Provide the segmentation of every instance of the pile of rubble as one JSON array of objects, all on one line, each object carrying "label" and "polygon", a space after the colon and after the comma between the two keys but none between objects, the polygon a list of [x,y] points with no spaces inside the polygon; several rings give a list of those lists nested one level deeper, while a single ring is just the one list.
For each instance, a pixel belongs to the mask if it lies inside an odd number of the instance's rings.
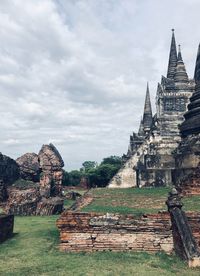
[{"label": "pile of rubble", "polygon": [[[45,215],[58,214],[63,211],[62,185],[63,175],[63,169],[64,163],[58,151],[52,143],[48,145],[43,145],[38,154],[32,153],[27,153],[18,158],[16,161],[6,156],[0,155],[0,202],[6,202],[5,211],[7,214],[26,215]],[[24,187],[20,189],[9,185],[18,179],[19,183],[20,180],[30,182],[34,183],[33,187]],[[1,159],[6,161],[2,162],[1,163]]]}]

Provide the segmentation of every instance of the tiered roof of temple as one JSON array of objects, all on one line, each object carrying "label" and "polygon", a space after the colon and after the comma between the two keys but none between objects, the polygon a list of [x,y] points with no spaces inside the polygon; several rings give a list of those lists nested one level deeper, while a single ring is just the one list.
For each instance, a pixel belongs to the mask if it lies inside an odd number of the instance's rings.
[{"label": "tiered roof of temple", "polygon": [[187,73],[185,67],[182,57],[180,46],[179,44],[179,51],[178,55],[176,68],[174,76],[174,79],[175,83],[188,83],[189,81]]}]

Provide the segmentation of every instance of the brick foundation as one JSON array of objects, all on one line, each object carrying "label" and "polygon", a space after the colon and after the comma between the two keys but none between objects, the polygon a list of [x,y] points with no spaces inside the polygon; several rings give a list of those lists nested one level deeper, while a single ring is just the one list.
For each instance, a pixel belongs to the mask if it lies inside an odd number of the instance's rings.
[{"label": "brick foundation", "polygon": [[106,214],[94,213],[85,213],[65,211],[57,221],[57,226],[60,232],[60,250],[73,252],[86,251],[102,251],[106,250],[119,251],[140,251],[153,252],[164,251],[167,253],[171,253],[173,249],[173,240],[171,228],[171,223],[169,214],[166,212],[149,215],[144,215],[139,218],[132,215]]}]

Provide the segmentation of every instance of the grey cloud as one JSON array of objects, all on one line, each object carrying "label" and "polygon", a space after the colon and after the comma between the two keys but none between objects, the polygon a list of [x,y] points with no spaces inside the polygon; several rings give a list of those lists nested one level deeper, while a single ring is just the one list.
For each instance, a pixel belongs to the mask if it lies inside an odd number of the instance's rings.
[{"label": "grey cloud", "polygon": [[15,158],[25,152],[37,152],[42,144],[52,142],[57,146],[63,157],[68,169],[79,168],[82,162],[89,159],[100,161],[103,157],[113,154],[121,154],[127,150],[128,139],[132,131],[137,129],[143,110],[146,82],[150,82],[151,97],[154,104],[157,83],[160,79],[161,75],[166,73],[171,35],[170,28],[175,27],[177,42],[182,43],[183,57],[186,63],[189,75],[193,76],[195,56],[200,34],[198,30],[198,12],[200,8],[199,1],[126,0],[101,0],[26,0],[1,0],[0,5],[0,103],[0,126],[1,130],[0,145],[0,151]]}]

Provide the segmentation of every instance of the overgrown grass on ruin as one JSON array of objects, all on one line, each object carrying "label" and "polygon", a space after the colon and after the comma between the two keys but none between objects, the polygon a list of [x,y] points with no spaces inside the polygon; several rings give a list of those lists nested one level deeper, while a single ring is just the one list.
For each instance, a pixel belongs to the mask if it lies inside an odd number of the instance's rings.
[{"label": "overgrown grass on ruin", "polygon": [[183,276],[189,275],[194,276],[200,275],[200,269],[191,269],[187,268],[186,264],[174,256],[168,256],[163,253],[158,254],[136,253],[125,253],[103,252],[86,254],[82,253],[76,254],[62,253],[58,251],[59,235],[55,224],[57,216],[49,217],[15,217],[15,236],[11,239],[0,245],[0,275],[6,276],[11,275],[15,276],[38,275],[60,275],[58,276],[67,275],[98,275],[119,275],[162,276],[178,275]]},{"label": "overgrown grass on ruin", "polygon": [[[156,213],[160,211],[166,211],[167,207],[165,203],[167,199],[170,189],[169,187],[149,188],[138,188],[114,189],[102,188],[92,189],[90,192],[94,199],[92,203],[82,209],[82,211],[89,212],[99,212],[128,214],[133,214],[139,216],[145,213],[151,214]],[[200,212],[200,195],[194,195],[192,196],[187,196],[182,198],[183,205],[183,210],[188,211],[196,211]]]},{"label": "overgrown grass on ruin", "polygon": [[98,212],[119,213],[124,214],[131,213],[129,214],[140,215],[146,213],[156,213],[159,211],[165,211],[167,210],[165,202],[167,198],[170,189],[167,187],[163,187],[161,188],[141,188],[113,189],[104,188],[98,189],[92,189],[90,193],[94,198],[93,202],[89,205],[83,208],[82,211],[91,212],[89,211]]}]

